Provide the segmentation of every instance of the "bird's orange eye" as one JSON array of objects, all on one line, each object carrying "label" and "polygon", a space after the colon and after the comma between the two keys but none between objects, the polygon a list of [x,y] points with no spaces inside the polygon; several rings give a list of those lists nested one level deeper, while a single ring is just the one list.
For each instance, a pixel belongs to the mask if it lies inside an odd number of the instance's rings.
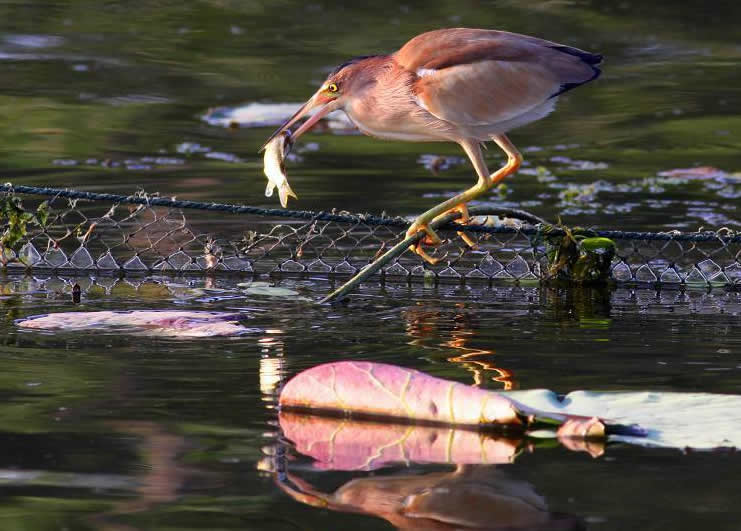
[{"label": "bird's orange eye", "polygon": [[337,84],[333,83],[331,83],[327,85],[327,89],[326,90],[331,93],[335,93],[338,92],[339,88]]}]

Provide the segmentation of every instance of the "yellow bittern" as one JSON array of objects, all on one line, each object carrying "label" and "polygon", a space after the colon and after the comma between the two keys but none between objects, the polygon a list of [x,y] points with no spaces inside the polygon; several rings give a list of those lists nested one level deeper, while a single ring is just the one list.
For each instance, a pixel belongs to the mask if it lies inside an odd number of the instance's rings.
[{"label": "yellow bittern", "polygon": [[[357,57],[344,63],[331,72],[319,89],[271,138],[287,129],[313,109],[318,108],[317,112],[295,131],[293,138],[297,138],[330,112],[341,108],[363,133],[381,138],[411,141],[450,141],[458,143],[469,156],[479,179],[474,186],[430,209],[418,217],[407,231],[407,237],[424,230],[427,236],[412,249],[430,263],[437,262],[424,251],[422,242],[437,245],[441,240],[428,224],[435,218],[451,210],[460,210],[462,223],[468,221],[467,203],[481,195],[519,168],[523,157],[504,133],[510,130],[542,118],[553,111],[559,95],[599,76],[602,56],[534,37],[501,31],[477,29],[457,28],[432,31],[416,36],[394,54]],[[492,139],[506,154],[508,159],[505,165],[493,173],[489,172],[481,150],[481,144]]]}]

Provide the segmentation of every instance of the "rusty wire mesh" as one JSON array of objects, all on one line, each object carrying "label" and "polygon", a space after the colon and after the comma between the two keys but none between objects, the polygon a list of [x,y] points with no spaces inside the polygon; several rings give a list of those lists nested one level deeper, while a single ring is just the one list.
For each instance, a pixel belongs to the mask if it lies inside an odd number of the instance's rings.
[{"label": "rusty wire mesh", "polygon": [[[158,273],[204,275],[225,273],[242,274],[310,274],[314,276],[350,276],[404,237],[403,223],[378,223],[379,218],[347,217],[352,222],[331,220],[279,218],[256,214],[217,214],[207,211],[141,204],[110,203],[52,196],[42,197],[13,192],[12,197],[27,215],[21,231],[6,214],[0,217],[0,261],[6,270],[89,273],[128,276]],[[741,287],[741,239],[737,234],[627,233],[609,231],[617,249],[610,268],[610,276],[617,284]],[[434,253],[445,258],[432,267],[409,252],[385,267],[379,275],[390,282],[420,279],[463,282],[536,282],[544,278],[549,267],[545,248],[536,228],[514,222],[489,219],[488,232],[466,231],[477,243],[477,248],[468,248],[453,230],[440,231],[446,240]],[[3,195],[6,205],[10,194]]]}]

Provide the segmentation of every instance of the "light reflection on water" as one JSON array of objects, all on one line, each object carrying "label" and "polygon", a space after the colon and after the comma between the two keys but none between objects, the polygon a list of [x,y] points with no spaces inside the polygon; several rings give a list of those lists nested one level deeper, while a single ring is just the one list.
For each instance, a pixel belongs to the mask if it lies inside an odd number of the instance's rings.
[{"label": "light reflection on water", "polygon": [[[279,384],[299,371],[325,361],[351,359],[391,362],[490,389],[547,387],[563,393],[574,389],[689,390],[738,393],[741,386],[738,338],[735,323],[741,313],[741,294],[721,291],[563,290],[513,287],[368,286],[346,306],[318,307],[307,301],[260,295],[238,300],[199,296],[205,283],[192,279],[138,281],[134,290],[111,289],[106,297],[86,295],[96,290],[89,285],[80,305],[73,305],[62,281],[47,281],[56,291],[46,291],[43,283],[9,279],[3,284],[4,384],[5,460],[5,488],[17,505],[28,494],[47,492],[35,501],[40,513],[74,522],[78,517],[55,504],[60,500],[77,503],[87,523],[102,528],[148,528],[168,518],[188,518],[186,528],[213,528],[215,517],[225,529],[289,529],[299,524],[326,529],[326,511],[317,509],[317,499],[332,510],[331,526],[377,529],[382,518],[400,526],[409,525],[395,508],[436,499],[423,512],[431,522],[482,521],[491,505],[458,515],[459,504],[440,505],[435,490],[461,488],[457,495],[467,499],[471,488],[518,503],[510,488],[542,497],[554,519],[542,529],[587,522],[590,528],[617,529],[628,522],[651,521],[657,512],[693,519],[678,501],[707,496],[701,481],[709,474],[723,475],[741,464],[733,453],[689,455],[621,446],[552,448],[536,441],[511,443],[504,463],[525,450],[511,465],[473,464],[445,469],[436,457],[405,453],[408,464],[400,467],[374,438],[394,432],[369,430],[365,452],[382,447],[389,462],[377,471],[378,478],[318,468],[300,454],[303,448],[321,448],[320,442],[304,445],[279,425],[275,402]],[[16,330],[12,320],[43,311],[168,307],[176,299],[181,309],[242,310],[245,325],[265,333],[232,339],[178,340],[83,332],[44,335]],[[314,281],[284,280],[279,285],[314,300],[330,288]],[[712,504],[726,516],[735,508],[728,497],[734,491],[717,488]],[[665,488],[675,496],[652,501],[650,508],[637,499],[652,496],[643,484]],[[234,283],[223,278],[209,281],[209,289],[234,290]],[[276,467],[277,455],[294,476],[285,484]],[[627,498],[637,505],[628,516],[622,509]],[[349,460],[363,458],[357,446],[346,455]],[[354,444],[363,440],[357,433],[345,432]],[[470,462],[450,455],[446,463]],[[323,431],[309,431],[304,435],[322,438]],[[137,292],[162,295],[142,299]],[[601,484],[598,496],[589,484]],[[496,506],[512,516],[507,504]],[[463,452],[465,444],[448,447]],[[471,441],[486,444],[477,434]]]}]

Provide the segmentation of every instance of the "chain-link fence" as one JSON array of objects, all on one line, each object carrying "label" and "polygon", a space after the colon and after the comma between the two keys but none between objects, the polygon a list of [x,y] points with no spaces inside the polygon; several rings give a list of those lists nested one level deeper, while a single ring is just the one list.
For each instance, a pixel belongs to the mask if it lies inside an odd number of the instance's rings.
[{"label": "chain-link fence", "polygon": [[[271,210],[180,201],[139,194],[128,197],[5,185],[0,196],[0,261],[7,270],[96,273],[129,276],[155,273],[214,274],[306,274],[314,276],[346,276],[353,275],[403,238],[409,220],[342,213],[314,213]],[[477,216],[478,225],[440,229],[445,241],[432,255],[443,258],[433,267],[408,252],[389,263],[373,278],[400,281],[412,280],[470,282],[536,282],[558,276],[554,247],[559,239],[572,237],[568,228],[524,224],[519,220]],[[588,236],[606,237],[615,242],[606,265],[607,276],[617,283],[741,287],[741,236],[733,233],[632,233],[617,231],[581,231]],[[456,232],[461,229],[477,244],[470,248]]]}]

